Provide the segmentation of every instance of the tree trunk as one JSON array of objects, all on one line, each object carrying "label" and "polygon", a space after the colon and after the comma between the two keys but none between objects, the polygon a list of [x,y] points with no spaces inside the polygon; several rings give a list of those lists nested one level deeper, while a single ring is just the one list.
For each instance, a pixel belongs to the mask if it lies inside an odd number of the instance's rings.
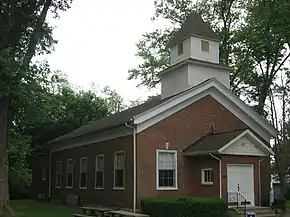
[{"label": "tree trunk", "polygon": [[7,119],[8,115],[8,100],[5,98],[1,98],[0,101],[0,216],[2,215],[5,209],[6,208],[13,216],[14,212],[10,209],[9,204],[9,193],[8,174],[8,164],[7,143],[7,129],[8,123]]},{"label": "tree trunk", "polygon": [[268,82],[262,86],[261,89],[260,96],[259,94],[258,100],[258,104],[256,109],[257,113],[261,115],[262,116],[266,115],[265,114],[265,109],[264,111],[265,103],[265,102],[267,98],[269,92],[270,86],[269,84],[268,86]]}]

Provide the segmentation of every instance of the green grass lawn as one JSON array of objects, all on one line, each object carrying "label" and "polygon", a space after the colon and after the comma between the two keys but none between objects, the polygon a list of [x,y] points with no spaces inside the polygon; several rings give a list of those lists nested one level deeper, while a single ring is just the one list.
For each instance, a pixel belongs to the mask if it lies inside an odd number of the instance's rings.
[{"label": "green grass lawn", "polygon": [[[71,214],[78,213],[79,211],[77,207],[75,207],[66,206],[62,205],[50,204],[46,202],[42,202],[31,200],[18,200],[16,201],[11,201],[12,208],[13,208],[16,213],[16,217],[73,217],[73,215]],[[4,215],[4,217],[10,216],[8,215]]]},{"label": "green grass lawn", "polygon": [[289,210],[290,206],[290,200],[287,200],[286,203],[286,208],[288,208]]}]

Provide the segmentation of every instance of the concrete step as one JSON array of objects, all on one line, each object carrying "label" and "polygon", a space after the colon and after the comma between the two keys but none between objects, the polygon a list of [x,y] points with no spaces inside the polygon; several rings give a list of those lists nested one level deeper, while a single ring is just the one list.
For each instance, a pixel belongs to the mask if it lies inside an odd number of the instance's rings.
[{"label": "concrete step", "polygon": [[[279,214],[271,213],[256,213],[256,217],[279,217],[280,215]],[[238,216],[242,217],[243,215],[244,217],[244,213],[239,213]]]},{"label": "concrete step", "polygon": [[274,214],[265,214],[267,215],[262,214],[258,214],[255,216],[260,217],[278,217],[281,215],[277,214],[273,213]]},{"label": "concrete step", "polygon": [[247,206],[247,208],[246,206],[247,210],[271,210],[271,208],[269,207],[259,207]]},{"label": "concrete step", "polygon": [[247,212],[249,212],[262,213],[260,214],[265,213],[263,214],[267,213],[273,213],[274,211],[275,210],[268,209],[254,210],[252,210],[246,209]]},{"label": "concrete step", "polygon": [[[276,214],[274,210],[273,210],[269,207],[247,207],[246,210],[247,214],[248,212],[252,212],[256,213],[256,216],[259,217],[279,217],[279,214]],[[243,208],[239,208],[238,211],[241,217],[242,216],[244,215],[244,210]]]}]

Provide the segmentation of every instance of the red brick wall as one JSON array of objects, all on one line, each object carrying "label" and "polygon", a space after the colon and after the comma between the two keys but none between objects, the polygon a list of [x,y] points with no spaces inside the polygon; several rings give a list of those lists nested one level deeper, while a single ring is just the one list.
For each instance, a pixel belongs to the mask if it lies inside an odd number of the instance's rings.
[{"label": "red brick wall", "polygon": [[[183,149],[210,131],[214,124],[216,132],[225,132],[237,129],[244,129],[248,127],[224,107],[210,96],[208,96],[170,116],[137,134],[137,201],[139,205],[142,198],[158,196],[175,195],[208,196],[215,197],[219,197],[219,180],[218,161],[209,157],[185,157],[181,155]],[[133,141],[132,135],[80,147],[56,152],[52,154],[52,199],[62,199],[63,196],[69,193],[74,193],[84,198],[85,202],[90,203],[127,207],[132,208],[133,190],[133,157],[132,153]],[[169,142],[169,149],[178,149],[178,190],[170,191],[156,191],[156,149],[165,149],[165,142]],[[126,154],[126,165],[125,190],[121,191],[113,190],[113,160],[114,152],[124,150]],[[94,177],[95,155],[105,153],[105,190],[94,190]],[[89,158],[88,186],[88,190],[79,190],[79,162],[80,158],[85,156]],[[74,159],[75,170],[74,189],[65,189],[65,171],[66,161],[69,157]],[[201,168],[214,168],[214,184],[211,186],[205,186],[201,185]],[[62,160],[63,169],[61,189],[55,189],[55,161]],[[250,162],[257,163],[257,158],[253,159],[244,157],[239,158],[225,158],[225,161],[233,162],[248,159],[247,163]],[[269,169],[265,160],[265,166],[263,166],[263,176],[268,177]],[[268,182],[265,181],[261,188],[267,189]]]},{"label": "red brick wall", "polygon": [[255,195],[254,193],[255,199],[255,203],[256,205],[259,203],[258,184],[257,180],[259,179],[258,166],[259,157],[238,156],[222,156],[222,192],[223,198],[227,198],[227,164],[252,164],[254,167],[254,187]]},{"label": "red brick wall", "polygon": [[261,174],[261,200],[262,206],[269,206],[270,203],[269,198],[270,188],[271,176],[271,172],[270,157],[264,157],[262,162],[261,163],[261,168],[260,166]]},{"label": "red brick wall", "polygon": [[[184,189],[187,191],[188,188],[188,195],[192,196],[203,197],[214,197],[218,198],[220,197],[219,184],[219,164],[217,160],[209,156],[204,156],[202,157],[186,157],[187,160],[190,161],[190,165],[188,165],[186,173],[184,175],[186,176],[185,180],[186,184],[185,185],[187,189]],[[202,182],[201,173],[202,169],[208,169],[210,168],[214,169],[213,170],[213,185],[206,185],[202,184]]]},{"label": "red brick wall", "polygon": [[[195,182],[189,178],[190,171],[195,171],[191,164],[199,164],[193,158],[189,161],[184,157],[179,154],[178,159],[178,185],[179,189],[176,191],[156,191],[156,170],[155,166],[156,160],[156,149],[165,149],[165,143],[169,142],[169,149],[177,149],[181,153],[184,148],[192,143],[211,130],[211,126],[214,125],[216,132],[222,132],[231,131],[237,129],[245,129],[247,126],[223,106],[210,96],[207,96],[202,99],[176,113],[139,133],[137,137],[137,150],[138,172],[137,176],[138,184],[137,189],[138,201],[139,203],[142,198],[155,196],[176,195],[186,195],[195,193],[201,195],[204,191],[205,196],[211,194],[218,197],[219,193],[217,187],[213,187],[213,193],[205,187],[200,188],[200,177],[197,177]],[[200,175],[198,170],[196,176]]]},{"label": "red brick wall", "polygon": [[[120,137],[120,138],[104,141],[94,144],[74,148],[52,153],[52,199],[63,199],[64,196],[71,193],[75,194],[83,198],[85,203],[90,204],[99,204],[124,207],[132,208],[133,194],[133,163],[132,151],[133,143],[133,138],[131,134],[130,136]],[[125,190],[113,190],[114,176],[114,153],[117,151],[125,151]],[[105,186],[103,190],[94,190],[95,162],[95,158],[97,154],[104,154],[105,168],[104,178]],[[88,157],[88,185],[86,190],[79,190],[79,174],[80,158],[82,157]],[[66,181],[66,159],[74,159],[74,178],[73,189],[65,189]],[[55,188],[55,165],[58,160],[62,160],[62,180],[61,189]]]},{"label": "red brick wall", "polygon": [[252,164],[254,168],[254,187],[255,205],[260,205],[260,195],[259,182],[258,184],[259,178],[259,160],[262,159],[264,160],[261,163],[261,196],[262,196],[261,201],[264,202],[262,205],[269,205],[268,201],[269,199],[269,194],[270,180],[271,172],[269,160],[269,157],[243,156],[222,156],[222,192],[223,198],[227,198],[227,164]]}]

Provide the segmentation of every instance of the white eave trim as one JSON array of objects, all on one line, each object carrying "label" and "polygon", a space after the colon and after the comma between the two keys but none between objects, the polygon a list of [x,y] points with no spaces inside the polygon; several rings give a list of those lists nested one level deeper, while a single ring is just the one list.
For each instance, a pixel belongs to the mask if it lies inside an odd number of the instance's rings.
[{"label": "white eave trim", "polygon": [[245,114],[247,114],[255,121],[269,132],[273,137],[277,137],[278,133],[278,131],[270,124],[263,118],[253,109],[243,101],[237,96],[229,90],[216,79],[215,80],[216,82],[215,87],[231,100],[232,102],[238,106],[243,110]]},{"label": "white eave trim", "polygon": [[261,130],[256,132],[264,138],[264,139],[268,141],[270,137],[277,137],[278,133],[276,129],[265,120],[257,113],[250,107],[229,90],[215,78],[212,78],[197,86],[192,88],[187,91],[176,96],[155,107],[148,110],[134,117],[134,124],[137,124],[137,133],[142,131],[147,128],[187,106],[204,97],[207,95],[211,95],[215,99],[242,121],[251,128],[256,130],[258,126]]},{"label": "white eave trim", "polygon": [[246,130],[243,132],[235,138],[229,142],[224,146],[218,150],[218,153],[223,154],[224,151],[231,146],[240,139],[246,135],[248,135],[256,141],[258,142],[256,144],[260,146],[260,147],[271,155],[274,155],[274,153],[272,149],[270,148],[249,130]]},{"label": "white eave trim", "polygon": [[[134,124],[140,124],[157,115],[164,112],[172,107],[181,103],[193,96],[195,96],[205,91],[211,87],[205,85],[198,88],[194,88],[170,99],[161,104],[146,111],[133,117],[134,121]],[[194,90],[194,94],[193,92]]]}]

